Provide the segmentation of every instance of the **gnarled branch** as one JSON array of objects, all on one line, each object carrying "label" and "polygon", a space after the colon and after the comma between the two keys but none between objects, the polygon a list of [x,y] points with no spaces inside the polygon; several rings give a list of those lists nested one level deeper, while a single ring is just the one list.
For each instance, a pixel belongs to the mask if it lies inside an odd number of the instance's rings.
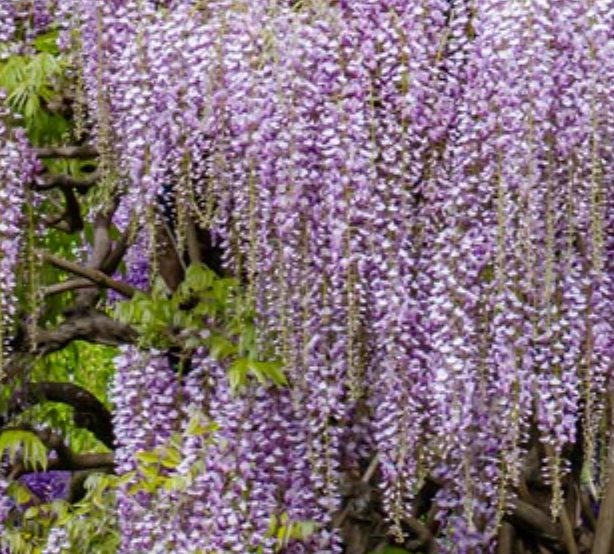
[{"label": "gnarled branch", "polygon": [[50,158],[71,158],[84,159],[97,157],[99,154],[98,150],[93,145],[84,145],[80,146],[51,147],[43,148],[38,148],[34,149],[35,154],[41,159]]},{"label": "gnarled branch", "polygon": [[10,418],[37,404],[45,402],[58,402],[71,406],[74,410],[74,422],[77,427],[86,429],[93,433],[103,444],[112,449],[114,445],[114,434],[111,413],[93,394],[79,386],[71,383],[59,382],[34,382],[25,385],[14,392],[9,402],[8,411],[8,417]]},{"label": "gnarled branch", "polygon": [[49,330],[39,330],[36,335],[36,344],[30,345],[33,353],[44,355],[61,349],[76,340],[83,340],[102,345],[115,346],[134,343],[138,337],[138,333],[130,327],[114,320],[102,312],[95,310],[86,310],[73,314],[58,326]]},{"label": "gnarled branch", "polygon": [[610,462],[608,469],[608,480],[598,519],[595,534],[594,544],[592,554],[610,554],[614,535],[614,462]]},{"label": "gnarled branch", "polygon": [[552,551],[562,553],[568,550],[562,545],[562,530],[550,517],[539,509],[520,499],[515,499],[512,504],[512,509],[504,516],[504,520],[512,524],[518,530],[538,539],[547,544]]},{"label": "gnarled branch", "polygon": [[103,272],[97,269],[84,267],[76,263],[65,260],[49,253],[43,253],[43,260],[61,269],[88,279],[98,285],[112,289],[129,298],[131,298],[138,290],[130,285],[116,281]]},{"label": "gnarled branch", "polygon": [[38,176],[37,181],[31,185],[32,189],[38,191],[43,192],[57,188],[63,190],[76,190],[79,194],[84,194],[99,182],[100,176],[96,171],[86,177],[82,178],[76,178],[72,176],[64,174],[45,174]]}]

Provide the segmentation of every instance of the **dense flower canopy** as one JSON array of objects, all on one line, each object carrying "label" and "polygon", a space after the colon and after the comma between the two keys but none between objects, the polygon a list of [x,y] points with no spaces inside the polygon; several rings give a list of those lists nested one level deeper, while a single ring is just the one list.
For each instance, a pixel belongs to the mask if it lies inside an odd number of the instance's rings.
[{"label": "dense flower canopy", "polygon": [[[416,515],[414,502],[425,482],[435,481],[439,553],[494,553],[502,520],[526,482],[531,451],[540,451],[539,469],[549,511],[557,519],[565,509],[567,480],[584,468],[590,487],[604,487],[612,441],[613,285],[614,4],[607,0],[384,0],[322,1],[244,0],[67,0],[31,3],[31,34],[51,20],[62,24],[59,42],[74,70],[76,129],[87,133],[100,154],[100,201],[114,203],[114,224],[122,231],[134,228],[124,280],[146,289],[165,263],[158,229],[172,219],[173,247],[181,260],[189,257],[198,228],[222,251],[223,270],[243,282],[245,311],[254,314],[259,353],[282,361],[287,387],[250,377],[235,390],[227,363],[201,344],[191,359],[192,373],[179,379],[166,352],[129,345],[117,357],[113,390],[117,472],[128,476],[118,494],[124,552],[276,552],[280,544],[271,530],[276,521],[313,522],[313,530],[284,544],[286,553],[350,552],[336,521],[344,506],[343,484],[349,474],[375,470],[387,535],[404,545]],[[36,166],[22,137],[0,116],[0,286],[4,319],[14,316],[14,276],[22,203]],[[184,477],[189,488],[132,492],[140,453],[163,447],[174,440],[183,462],[167,471]],[[0,41],[7,41],[26,23],[10,1],[0,1]],[[196,416],[206,422],[207,434],[194,434],[189,426]]]}]

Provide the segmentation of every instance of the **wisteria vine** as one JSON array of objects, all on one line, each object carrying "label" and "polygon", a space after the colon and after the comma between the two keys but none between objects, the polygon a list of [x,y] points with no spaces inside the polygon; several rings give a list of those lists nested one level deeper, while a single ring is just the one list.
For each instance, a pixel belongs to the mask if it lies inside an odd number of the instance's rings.
[{"label": "wisteria vine", "polygon": [[[128,347],[118,358],[114,392],[119,474],[138,472],[137,455],[177,439],[183,462],[175,471],[189,482],[188,489],[130,493],[130,479],[119,494],[125,552],[344,552],[344,539],[338,525],[344,478],[377,462],[378,498],[391,542],[406,543],[414,498],[427,479],[435,480],[440,553],[494,552],[500,527],[523,483],[529,451],[537,444],[543,453],[539,471],[552,515],[559,518],[565,503],[564,479],[571,473],[570,450],[581,448],[583,466],[600,486],[605,485],[603,461],[611,456],[613,332],[612,140],[614,133],[614,10],[610,1],[430,0],[414,1],[154,0],[67,0],[50,10],[66,26],[60,42],[75,67],[78,127],[88,129],[99,151],[106,194],[120,199],[120,215],[138,222],[137,246],[128,257],[128,280],[146,286],[143,270],[156,271],[160,197],[173,203],[174,246],[183,260],[194,225],[206,230],[224,253],[224,269],[244,281],[249,306],[257,315],[258,341],[282,361],[290,385],[286,390],[254,382],[233,395],[224,364],[201,348],[191,361],[197,369],[183,381],[173,373],[164,354]],[[3,318],[10,316],[23,187],[34,167],[21,156],[23,142],[0,123],[0,244]],[[279,522],[314,523],[311,532],[280,545],[274,532]],[[0,43],[16,33],[10,2],[0,2]],[[210,426],[206,434],[190,434],[188,422],[197,413]]]}]

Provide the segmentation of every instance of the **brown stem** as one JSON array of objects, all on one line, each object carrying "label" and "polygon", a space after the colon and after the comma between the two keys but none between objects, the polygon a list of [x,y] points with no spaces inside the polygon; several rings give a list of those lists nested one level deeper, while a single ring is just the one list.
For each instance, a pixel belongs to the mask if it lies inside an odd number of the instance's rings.
[{"label": "brown stem", "polygon": [[86,268],[80,265],[58,257],[49,253],[44,253],[43,256],[44,261],[61,269],[88,279],[94,283],[112,289],[129,298],[133,297],[138,290],[127,284],[116,281],[101,271],[90,268]]},{"label": "brown stem", "polygon": [[[81,454],[74,453],[68,446],[60,435],[54,432],[49,428],[37,429],[28,424],[22,424],[11,429],[17,429],[26,430],[32,433],[38,437],[48,450],[56,453],[57,457],[49,462],[47,469],[74,471],[95,469],[100,471],[111,472],[115,469],[114,452],[101,452]],[[12,466],[8,477],[13,480],[26,473],[31,473],[31,470],[24,465],[23,460],[18,459]]]},{"label": "brown stem", "polygon": [[515,529],[511,524],[507,522],[503,522],[499,530],[497,542],[497,554],[513,554],[515,539]]},{"label": "brown stem", "polygon": [[566,551],[561,543],[562,532],[558,525],[546,514],[539,509],[524,501],[517,498],[512,502],[512,510],[504,516],[504,520],[515,526],[517,530],[546,543],[556,552],[564,552]]},{"label": "brown stem", "polygon": [[115,467],[114,452],[104,452],[80,454],[74,453],[66,444],[60,435],[48,431],[47,436],[40,436],[47,447],[56,452],[58,458],[50,464],[49,468],[51,469],[75,471],[93,469],[108,469],[113,470]]},{"label": "brown stem", "polygon": [[603,500],[601,504],[596,529],[592,554],[611,554],[612,540],[614,532],[614,461],[609,463],[608,472],[608,480]]},{"label": "brown stem", "polygon": [[[371,480],[379,464],[379,454],[376,454],[373,458],[369,466],[361,478],[359,483],[366,484]],[[334,527],[341,527],[346,519],[350,513],[352,508],[352,504],[348,503],[342,510],[335,515],[332,522]]]},{"label": "brown stem", "polygon": [[64,174],[45,174],[38,176],[37,181],[31,184],[32,189],[41,192],[48,191],[57,188],[64,190],[75,190],[81,194],[85,194],[90,189],[98,183],[100,176],[96,171],[82,178],[78,178]]},{"label": "brown stem", "polygon": [[98,150],[93,146],[89,145],[83,145],[81,146],[51,147],[34,149],[37,156],[42,159],[47,158],[79,158],[84,159],[97,157],[99,154]]},{"label": "brown stem", "polygon": [[187,246],[190,263],[194,264],[202,262],[201,247],[197,231],[196,226],[192,218],[188,218],[186,233],[187,242]]},{"label": "brown stem", "polygon": [[44,355],[61,349],[76,340],[85,340],[97,344],[115,346],[134,343],[137,339],[138,335],[135,330],[110,318],[104,313],[94,310],[90,310],[83,313],[79,312],[72,315],[64,322],[51,330],[39,330],[36,335],[36,344],[30,345],[33,354]]},{"label": "brown stem", "polygon": [[573,527],[567,510],[563,508],[560,515],[563,541],[567,550],[568,554],[579,554],[578,547],[574,536]]},{"label": "brown stem", "polygon": [[[110,276],[109,272],[102,270],[102,266],[111,251],[111,247],[110,228],[112,224],[112,216],[116,207],[114,202],[112,206],[106,207],[98,212],[94,218],[92,247],[91,252],[87,261],[84,265],[85,269],[98,271]],[[75,306],[82,307],[91,307],[95,306],[100,296],[100,291],[96,288],[89,288],[85,289],[81,288],[75,297]]]},{"label": "brown stem", "polygon": [[418,550],[423,552],[426,554],[437,554],[438,550],[437,543],[433,534],[429,528],[424,523],[417,519],[410,517],[403,519],[403,523],[417,536],[417,540],[411,542],[409,546],[411,550]]},{"label": "brown stem", "polygon": [[58,402],[71,406],[74,410],[74,422],[77,427],[84,428],[91,432],[110,449],[114,449],[114,433],[111,414],[107,408],[93,395],[88,391],[77,385],[71,383],[57,382],[37,382],[29,383],[14,392],[9,402],[8,413],[11,418],[27,409],[44,402]]},{"label": "brown stem", "polygon": [[43,288],[42,291],[43,296],[50,296],[84,288],[90,288],[98,286],[91,282],[91,280],[85,279],[70,279]]},{"label": "brown stem", "polygon": [[580,496],[581,508],[581,512],[585,522],[587,526],[591,531],[595,531],[597,524],[597,520],[593,512],[591,504],[591,499],[589,493],[585,492],[581,492]]},{"label": "brown stem", "polygon": [[64,189],[63,192],[65,199],[65,210],[63,215],[63,219],[66,223],[67,227],[66,232],[73,233],[83,230],[84,226],[84,222],[81,213],[81,208],[74,192],[72,189]]},{"label": "brown stem", "polygon": [[136,234],[137,227],[134,221],[131,221],[128,225],[120,237],[115,243],[113,248],[109,253],[100,268],[103,272],[109,275],[113,274],[117,269],[129,247],[130,247]]},{"label": "brown stem", "polygon": [[111,250],[110,228],[112,223],[112,213],[108,213],[104,210],[95,215],[93,227],[94,231],[93,238],[93,249],[88,261],[87,266],[92,269],[100,269]]}]

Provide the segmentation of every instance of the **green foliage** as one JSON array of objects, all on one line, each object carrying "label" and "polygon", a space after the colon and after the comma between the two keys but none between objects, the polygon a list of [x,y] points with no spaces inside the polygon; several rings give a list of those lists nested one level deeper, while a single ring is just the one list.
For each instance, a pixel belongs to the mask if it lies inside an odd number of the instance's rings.
[{"label": "green foliage", "polygon": [[[12,526],[8,525],[4,530],[1,544],[6,546],[12,554],[41,554],[47,542],[47,534],[52,525],[68,513],[69,506],[64,501],[55,501],[50,503],[30,506],[24,511],[16,524]],[[15,498],[14,494],[10,495]]]},{"label": "green foliage", "polygon": [[75,341],[61,350],[47,355],[37,361],[33,369],[32,381],[63,381],[70,382],[85,388],[110,408],[108,397],[108,387],[114,372],[113,360],[117,354],[117,348],[93,344],[82,341]]},{"label": "green foliage", "polygon": [[28,488],[17,481],[13,481],[9,486],[7,492],[8,496],[13,499],[18,506],[22,506],[28,503],[32,500],[32,494]]},{"label": "green foliage", "polygon": [[181,446],[188,437],[202,437],[204,441],[204,448],[215,440],[214,432],[218,430],[218,425],[214,422],[207,420],[201,412],[195,412],[191,417],[186,427],[182,433],[175,433],[165,443],[149,451],[141,451],[136,453],[137,468],[133,471],[122,475],[120,482],[129,485],[128,492],[134,494],[144,491],[154,495],[163,490],[179,492],[187,491],[196,477],[203,472],[203,464],[199,459],[190,467],[180,473],[176,470],[182,460]]},{"label": "green foliage", "polygon": [[188,481],[185,476],[173,473],[182,460],[181,451],[181,436],[177,433],[164,445],[158,447],[151,451],[143,451],[135,453],[138,464],[137,472],[130,474],[129,480],[135,479],[128,492],[132,494],[137,494],[142,491],[154,494],[162,489],[183,491],[188,486]]},{"label": "green foliage", "polygon": [[116,554],[119,546],[120,539],[116,508],[115,491],[119,480],[116,476],[93,473],[86,478],[84,484],[86,495],[79,503],[71,505],[63,501],[55,501],[50,503],[31,506],[24,512],[17,525],[6,529],[3,541],[12,554],[40,554],[46,545],[49,532],[54,528],[61,528],[65,535],[68,547],[62,549],[60,554]]},{"label": "green foliage", "polygon": [[[50,354],[36,361],[31,376],[32,381],[70,382],[82,387],[90,392],[110,408],[107,393],[110,381],[114,372],[113,359],[117,354],[117,348],[92,344],[81,341],[76,341],[59,351]],[[103,451],[107,449],[89,432],[75,427],[73,423],[73,409],[63,404],[51,402],[45,402],[32,407],[19,418],[18,422],[37,422],[61,432],[75,453]]]},{"label": "green foliage", "polygon": [[316,532],[318,528],[318,524],[313,521],[292,521],[286,512],[279,516],[273,517],[271,523],[270,535],[276,538],[275,550],[278,552],[286,548],[290,542],[295,540],[302,541],[307,539]]},{"label": "green foliage", "polygon": [[36,470],[46,469],[47,465],[47,450],[45,446],[37,435],[30,431],[18,429],[5,429],[0,432],[0,458],[7,454],[10,464],[14,464],[19,459],[27,469]]},{"label": "green foliage", "polygon": [[237,391],[247,384],[250,376],[262,384],[288,385],[279,360],[271,359],[269,352],[262,352],[258,343],[255,311],[237,279],[219,276],[203,264],[193,264],[187,268],[185,279],[174,294],[170,294],[162,279],[155,280],[150,294],[138,293],[130,300],[118,305],[116,315],[119,320],[134,327],[139,331],[143,346],[163,350],[179,347],[186,356],[198,348],[205,347],[214,358],[227,363],[229,380],[233,390]]},{"label": "green foliage", "polygon": [[115,554],[119,546],[120,538],[117,516],[115,492],[118,482],[117,476],[95,473],[87,477],[85,484],[86,494],[82,501],[75,505],[66,513],[64,518],[58,520],[57,525],[62,526],[66,529],[71,548],[65,551],[65,554]]},{"label": "green foliage", "polygon": [[[24,117],[24,125],[33,144],[54,143],[60,140],[70,130],[70,124],[65,117],[48,109],[49,104],[57,100],[60,95],[58,90],[66,68],[66,64],[57,47],[58,30],[54,30],[34,38],[31,54],[0,56],[0,88],[6,91],[8,105],[17,113]],[[0,54],[8,45],[0,48]]]},{"label": "green foliage", "polygon": [[[208,445],[220,439],[215,434],[219,425],[207,419],[205,415],[199,412],[194,412],[183,433],[174,433],[166,443],[151,450],[136,453],[137,468],[133,471],[125,473],[115,481],[115,487],[124,487],[128,493],[135,496],[145,492],[153,496],[170,492],[176,493],[174,497],[174,509],[178,511],[182,510],[182,501],[191,502],[191,498],[181,495],[189,491],[194,481],[204,470],[204,459],[198,459],[188,468],[182,468],[181,472],[176,471],[182,460],[181,447],[186,438],[196,436],[204,438],[202,458],[206,458]],[[275,552],[281,552],[293,541],[306,540],[318,530],[318,523],[313,521],[292,521],[286,512],[271,518],[269,535],[276,539]],[[207,552],[197,551],[193,554],[224,554],[221,552]]]}]

